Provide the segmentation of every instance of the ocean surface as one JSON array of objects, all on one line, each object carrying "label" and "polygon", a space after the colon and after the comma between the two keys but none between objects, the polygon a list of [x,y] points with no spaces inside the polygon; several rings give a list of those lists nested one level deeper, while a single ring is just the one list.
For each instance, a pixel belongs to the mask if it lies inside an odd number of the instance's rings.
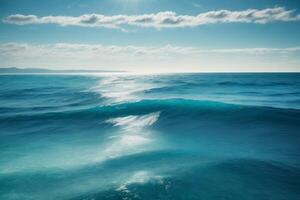
[{"label": "ocean surface", "polygon": [[221,74],[171,74],[151,75],[111,73],[112,74],[42,75],[0,75],[0,200],[7,200],[173,200],[300,200],[300,74],[278,73],[262,74],[258,73],[250,74],[227,73]]}]

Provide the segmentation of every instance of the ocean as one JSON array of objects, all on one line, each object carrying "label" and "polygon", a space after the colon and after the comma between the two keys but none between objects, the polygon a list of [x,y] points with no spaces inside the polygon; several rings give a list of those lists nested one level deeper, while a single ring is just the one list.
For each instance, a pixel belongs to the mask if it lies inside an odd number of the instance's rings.
[{"label": "ocean", "polygon": [[182,74],[154,74],[104,73],[102,74],[54,74],[0,75],[0,199],[7,200],[165,200],[254,200],[300,200],[300,73],[204,73]]}]

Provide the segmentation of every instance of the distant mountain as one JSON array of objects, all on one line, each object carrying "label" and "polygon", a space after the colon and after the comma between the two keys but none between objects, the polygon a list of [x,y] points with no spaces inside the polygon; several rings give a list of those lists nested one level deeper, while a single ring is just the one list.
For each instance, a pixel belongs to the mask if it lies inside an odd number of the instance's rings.
[{"label": "distant mountain", "polygon": [[122,71],[104,70],[53,70],[49,69],[33,68],[18,68],[13,67],[9,68],[0,68],[0,74],[7,73],[108,73],[114,72],[116,73],[121,72],[125,72],[127,71]]}]

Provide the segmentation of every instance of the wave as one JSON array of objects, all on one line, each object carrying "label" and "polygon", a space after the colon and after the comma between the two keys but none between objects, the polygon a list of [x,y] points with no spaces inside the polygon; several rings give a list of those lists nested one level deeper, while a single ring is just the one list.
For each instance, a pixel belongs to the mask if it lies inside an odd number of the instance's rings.
[{"label": "wave", "polygon": [[52,112],[24,114],[17,114],[13,116],[1,116],[1,122],[7,121],[5,122],[20,120],[52,119],[53,120],[73,119],[88,120],[96,119],[97,120],[121,117],[127,117],[131,115],[145,115],[151,113],[161,112],[162,117],[169,117],[177,115],[190,117],[193,115],[215,116],[221,119],[241,117],[244,119],[248,117],[255,120],[255,116],[259,117],[259,119],[264,121],[273,120],[282,122],[289,121],[295,122],[295,120],[299,122],[300,114],[300,109],[281,108],[258,106],[248,106],[236,104],[230,104],[211,101],[207,101],[183,99],[166,99],[158,100],[152,99],[154,100],[143,100],[135,102],[128,102],[119,104],[103,106],[99,106],[81,109],[58,112]]},{"label": "wave", "polygon": [[[299,150],[300,137],[298,133],[300,121],[300,110],[228,104],[218,102],[181,99],[169,99],[165,100],[145,100],[106,106],[94,107],[72,111],[56,112],[28,115],[21,114],[10,117],[0,118],[1,129],[0,134],[5,136],[11,134],[17,135],[24,134],[29,141],[33,138],[50,138],[43,140],[49,149],[50,155],[58,155],[49,163],[38,163],[42,168],[61,167],[70,168],[96,162],[102,162],[108,159],[122,157],[133,154],[164,148],[173,148],[201,153],[211,156],[225,156],[229,155],[242,156],[253,156],[260,158],[270,157],[281,161],[286,159],[296,165],[300,164],[297,158]],[[66,162],[60,163],[58,158],[65,160],[63,151],[57,148],[58,144],[74,146],[70,150],[74,156]],[[89,155],[82,157],[81,148],[88,148]],[[8,136],[11,142],[15,142],[16,146],[23,143],[22,139],[18,141]],[[81,147],[77,142],[88,140],[89,145]],[[28,158],[31,164],[35,158],[40,155],[31,154]],[[23,166],[14,161],[13,167],[20,166],[22,171]],[[39,165],[33,163],[28,168]],[[96,137],[94,146],[90,145]],[[65,138],[62,140],[55,140],[58,138]],[[20,163],[25,162],[20,159]]]},{"label": "wave", "polygon": [[94,191],[86,194],[71,198],[72,200],[87,199],[103,200],[124,199],[203,199],[217,199],[221,197],[225,199],[245,199],[245,193],[248,199],[271,199],[269,200],[289,199],[294,200],[299,199],[300,195],[298,188],[300,184],[300,173],[299,169],[288,166],[284,164],[270,161],[264,161],[253,159],[227,159],[203,165],[198,165],[171,172],[167,174],[159,175],[146,170],[133,171],[125,182],[103,191]]},{"label": "wave", "polygon": [[286,82],[273,82],[261,83],[245,82],[240,82],[226,81],[222,81],[220,82],[216,82],[216,85],[220,85],[233,86],[244,86],[261,87],[266,87],[270,86],[269,87],[279,86],[283,86],[292,85]]},{"label": "wave", "polygon": [[[0,183],[4,186],[0,188],[2,192],[0,196],[4,199],[9,199],[7,195],[13,195],[16,190],[19,195],[29,195],[35,199],[68,199],[73,200],[88,199],[103,200],[126,199],[216,199],[220,196],[227,199],[244,199],[246,192],[248,199],[270,199],[274,200],[285,199],[298,200],[300,195],[299,191],[300,181],[300,170],[283,162],[246,158],[219,158],[205,157],[198,154],[176,150],[170,151],[158,151],[144,152],[112,159],[108,160],[102,164],[96,163],[79,168],[44,172],[20,173],[11,174],[0,178]],[[30,182],[30,187],[35,188],[31,193],[26,186]],[[47,198],[47,193],[56,191]],[[30,196],[25,196],[23,198],[19,197],[15,199],[25,199]]]},{"label": "wave", "polygon": [[212,88],[229,87],[236,86],[240,87],[244,87],[248,89],[254,88],[255,89],[264,87],[268,87],[285,86],[293,86],[293,83],[281,82],[270,82],[262,83],[248,82],[228,81],[205,82],[201,81],[195,82],[177,81],[172,84],[169,84],[164,86],[146,89],[144,92],[147,93],[156,93],[177,91],[189,89],[195,90],[205,88]]}]

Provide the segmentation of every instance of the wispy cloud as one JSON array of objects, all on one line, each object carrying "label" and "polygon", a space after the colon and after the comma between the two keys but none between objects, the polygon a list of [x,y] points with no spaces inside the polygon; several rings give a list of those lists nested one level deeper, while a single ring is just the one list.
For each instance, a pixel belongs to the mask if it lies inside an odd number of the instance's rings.
[{"label": "wispy cloud", "polygon": [[300,52],[300,46],[284,48],[266,48],[262,47],[256,48],[239,48],[217,49],[203,49],[196,47],[194,47],[166,45],[158,47],[132,46],[133,45],[123,46],[108,45],[96,44],[86,44],[66,43],[62,43],[48,44],[38,45],[23,43],[2,43],[0,46],[0,56],[9,55],[24,55],[43,56],[47,55],[60,56],[73,56],[77,57],[78,55],[85,56],[101,56],[105,55],[120,56],[124,55],[141,56],[170,56],[178,54],[186,55],[209,54],[239,53],[246,54],[281,54],[296,53]]},{"label": "wispy cloud", "polygon": [[202,4],[197,3],[193,2],[195,3],[192,3],[192,6],[196,8],[202,8],[203,7]]},{"label": "wispy cloud", "polygon": [[125,26],[146,27],[155,28],[159,29],[164,28],[193,27],[207,24],[228,23],[251,23],[264,24],[279,21],[283,22],[292,21],[300,21],[300,14],[295,14],[295,10],[288,10],[283,7],[274,7],[276,8],[256,9],[249,9],[240,11],[220,10],[205,12],[194,16],[192,15],[179,15],[174,12],[170,11],[139,15],[114,15],[110,16],[98,14],[87,14],[75,17],[71,16],[47,16],[39,17],[35,15],[22,15],[20,14],[10,15],[3,19],[4,24],[5,23],[20,25],[37,24],[56,24],[62,26],[100,27],[107,28],[119,28],[123,29]]},{"label": "wispy cloud", "polygon": [[[286,70],[281,66],[289,66],[291,70],[295,70],[299,71],[299,59],[300,47],[276,48],[260,48],[204,49],[197,47],[167,45],[161,46],[140,46],[128,45],[126,46],[94,44],[82,44],[66,43],[44,44],[14,43],[2,43],[0,46],[0,67],[14,66],[21,67],[39,67],[78,69],[88,68],[93,69],[104,69],[134,71],[208,71],[252,71],[271,70],[275,71],[279,69]],[[263,64],[264,68],[260,68]],[[206,68],[198,68],[202,66]]]}]

